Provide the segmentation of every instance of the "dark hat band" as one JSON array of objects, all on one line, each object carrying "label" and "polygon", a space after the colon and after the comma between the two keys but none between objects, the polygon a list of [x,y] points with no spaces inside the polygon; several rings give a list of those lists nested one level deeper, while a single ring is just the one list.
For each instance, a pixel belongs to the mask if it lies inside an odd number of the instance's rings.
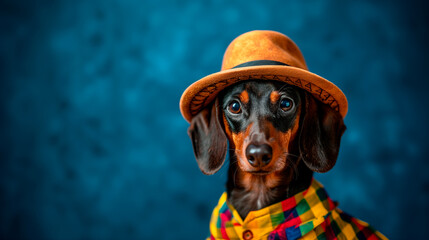
[{"label": "dark hat band", "polygon": [[244,67],[257,66],[275,65],[291,66],[285,63],[271,60],[254,60],[256,61],[251,61],[240,64],[232,68],[232,69]]}]

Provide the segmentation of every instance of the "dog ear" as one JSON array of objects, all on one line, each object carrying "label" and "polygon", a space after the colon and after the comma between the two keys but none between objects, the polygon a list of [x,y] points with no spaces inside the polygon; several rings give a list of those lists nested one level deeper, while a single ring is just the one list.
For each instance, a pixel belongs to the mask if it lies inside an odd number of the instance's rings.
[{"label": "dog ear", "polygon": [[216,100],[212,107],[207,107],[192,119],[191,124],[188,130],[188,135],[190,136],[193,146],[195,156],[200,169],[205,175],[211,175],[217,172],[221,167],[225,161],[227,145],[227,139],[220,120],[220,116],[218,104],[218,100]]},{"label": "dog ear", "polygon": [[306,164],[312,171],[319,172],[327,172],[335,165],[339,151],[341,137],[346,129],[346,127],[340,114],[331,108],[331,107],[316,100],[310,94],[306,93],[305,100],[305,108],[303,112],[303,116],[301,126],[301,131],[299,139],[299,144],[300,154]]}]

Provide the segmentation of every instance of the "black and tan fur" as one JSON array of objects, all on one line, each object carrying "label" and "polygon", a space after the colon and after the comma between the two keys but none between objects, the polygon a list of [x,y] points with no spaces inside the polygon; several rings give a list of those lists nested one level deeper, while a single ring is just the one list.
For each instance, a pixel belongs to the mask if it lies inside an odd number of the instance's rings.
[{"label": "black and tan fur", "polygon": [[[340,140],[345,128],[342,117],[328,106],[315,100],[312,95],[298,88],[283,83],[260,80],[243,82],[229,87],[222,91],[214,102],[193,118],[188,132],[192,141],[197,162],[202,172],[209,175],[218,171],[224,163],[228,148],[230,158],[227,185],[228,201],[235,207],[243,219],[251,211],[263,208],[292,196],[308,188],[311,182],[313,172],[325,172],[331,169],[335,164],[339,150]],[[281,103],[292,102],[292,108],[282,108]],[[240,112],[234,111],[239,103]]]}]

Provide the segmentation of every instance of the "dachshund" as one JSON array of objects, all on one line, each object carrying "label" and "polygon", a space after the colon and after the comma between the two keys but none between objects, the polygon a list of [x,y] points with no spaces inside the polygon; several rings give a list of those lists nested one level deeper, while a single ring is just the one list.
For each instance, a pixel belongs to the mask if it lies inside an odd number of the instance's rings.
[{"label": "dachshund", "polygon": [[226,188],[228,202],[232,204],[243,219],[252,211],[261,209],[286,199],[310,187],[314,172],[326,172],[334,166],[339,152],[340,141],[346,127],[340,114],[328,106],[318,101],[309,93],[297,87],[280,82],[264,80],[253,80],[240,82],[226,88],[220,93],[212,104],[204,109],[192,119],[188,132],[192,142],[195,156],[200,169],[204,174],[211,175],[218,171],[224,163],[227,151],[229,149],[229,167]]}]

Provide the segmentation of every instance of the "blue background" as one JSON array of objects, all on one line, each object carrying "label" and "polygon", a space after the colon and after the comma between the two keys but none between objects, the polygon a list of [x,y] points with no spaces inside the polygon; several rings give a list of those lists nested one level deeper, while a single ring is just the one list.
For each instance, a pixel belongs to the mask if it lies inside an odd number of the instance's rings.
[{"label": "blue background", "polygon": [[349,112],[345,120],[348,129],[344,135],[338,163],[330,173],[316,175],[333,199],[339,201],[343,210],[368,222],[392,239],[421,239],[428,236],[429,190],[428,101],[426,95],[429,86],[426,71],[428,67],[428,7],[418,1],[345,1],[341,0],[271,1],[178,1],[173,0],[143,1],[131,0],[19,1],[7,0],[0,3],[1,136],[0,141],[0,239],[201,239],[207,235],[211,211],[223,190],[226,179],[225,168],[212,177],[204,176],[198,169],[186,131],[189,124],[180,115],[178,104],[181,94],[188,85],[202,77],[219,70],[223,53],[229,42],[240,34],[255,29],[267,29],[279,31],[291,37],[302,50],[310,70],[334,82],[344,91],[349,101]]}]

